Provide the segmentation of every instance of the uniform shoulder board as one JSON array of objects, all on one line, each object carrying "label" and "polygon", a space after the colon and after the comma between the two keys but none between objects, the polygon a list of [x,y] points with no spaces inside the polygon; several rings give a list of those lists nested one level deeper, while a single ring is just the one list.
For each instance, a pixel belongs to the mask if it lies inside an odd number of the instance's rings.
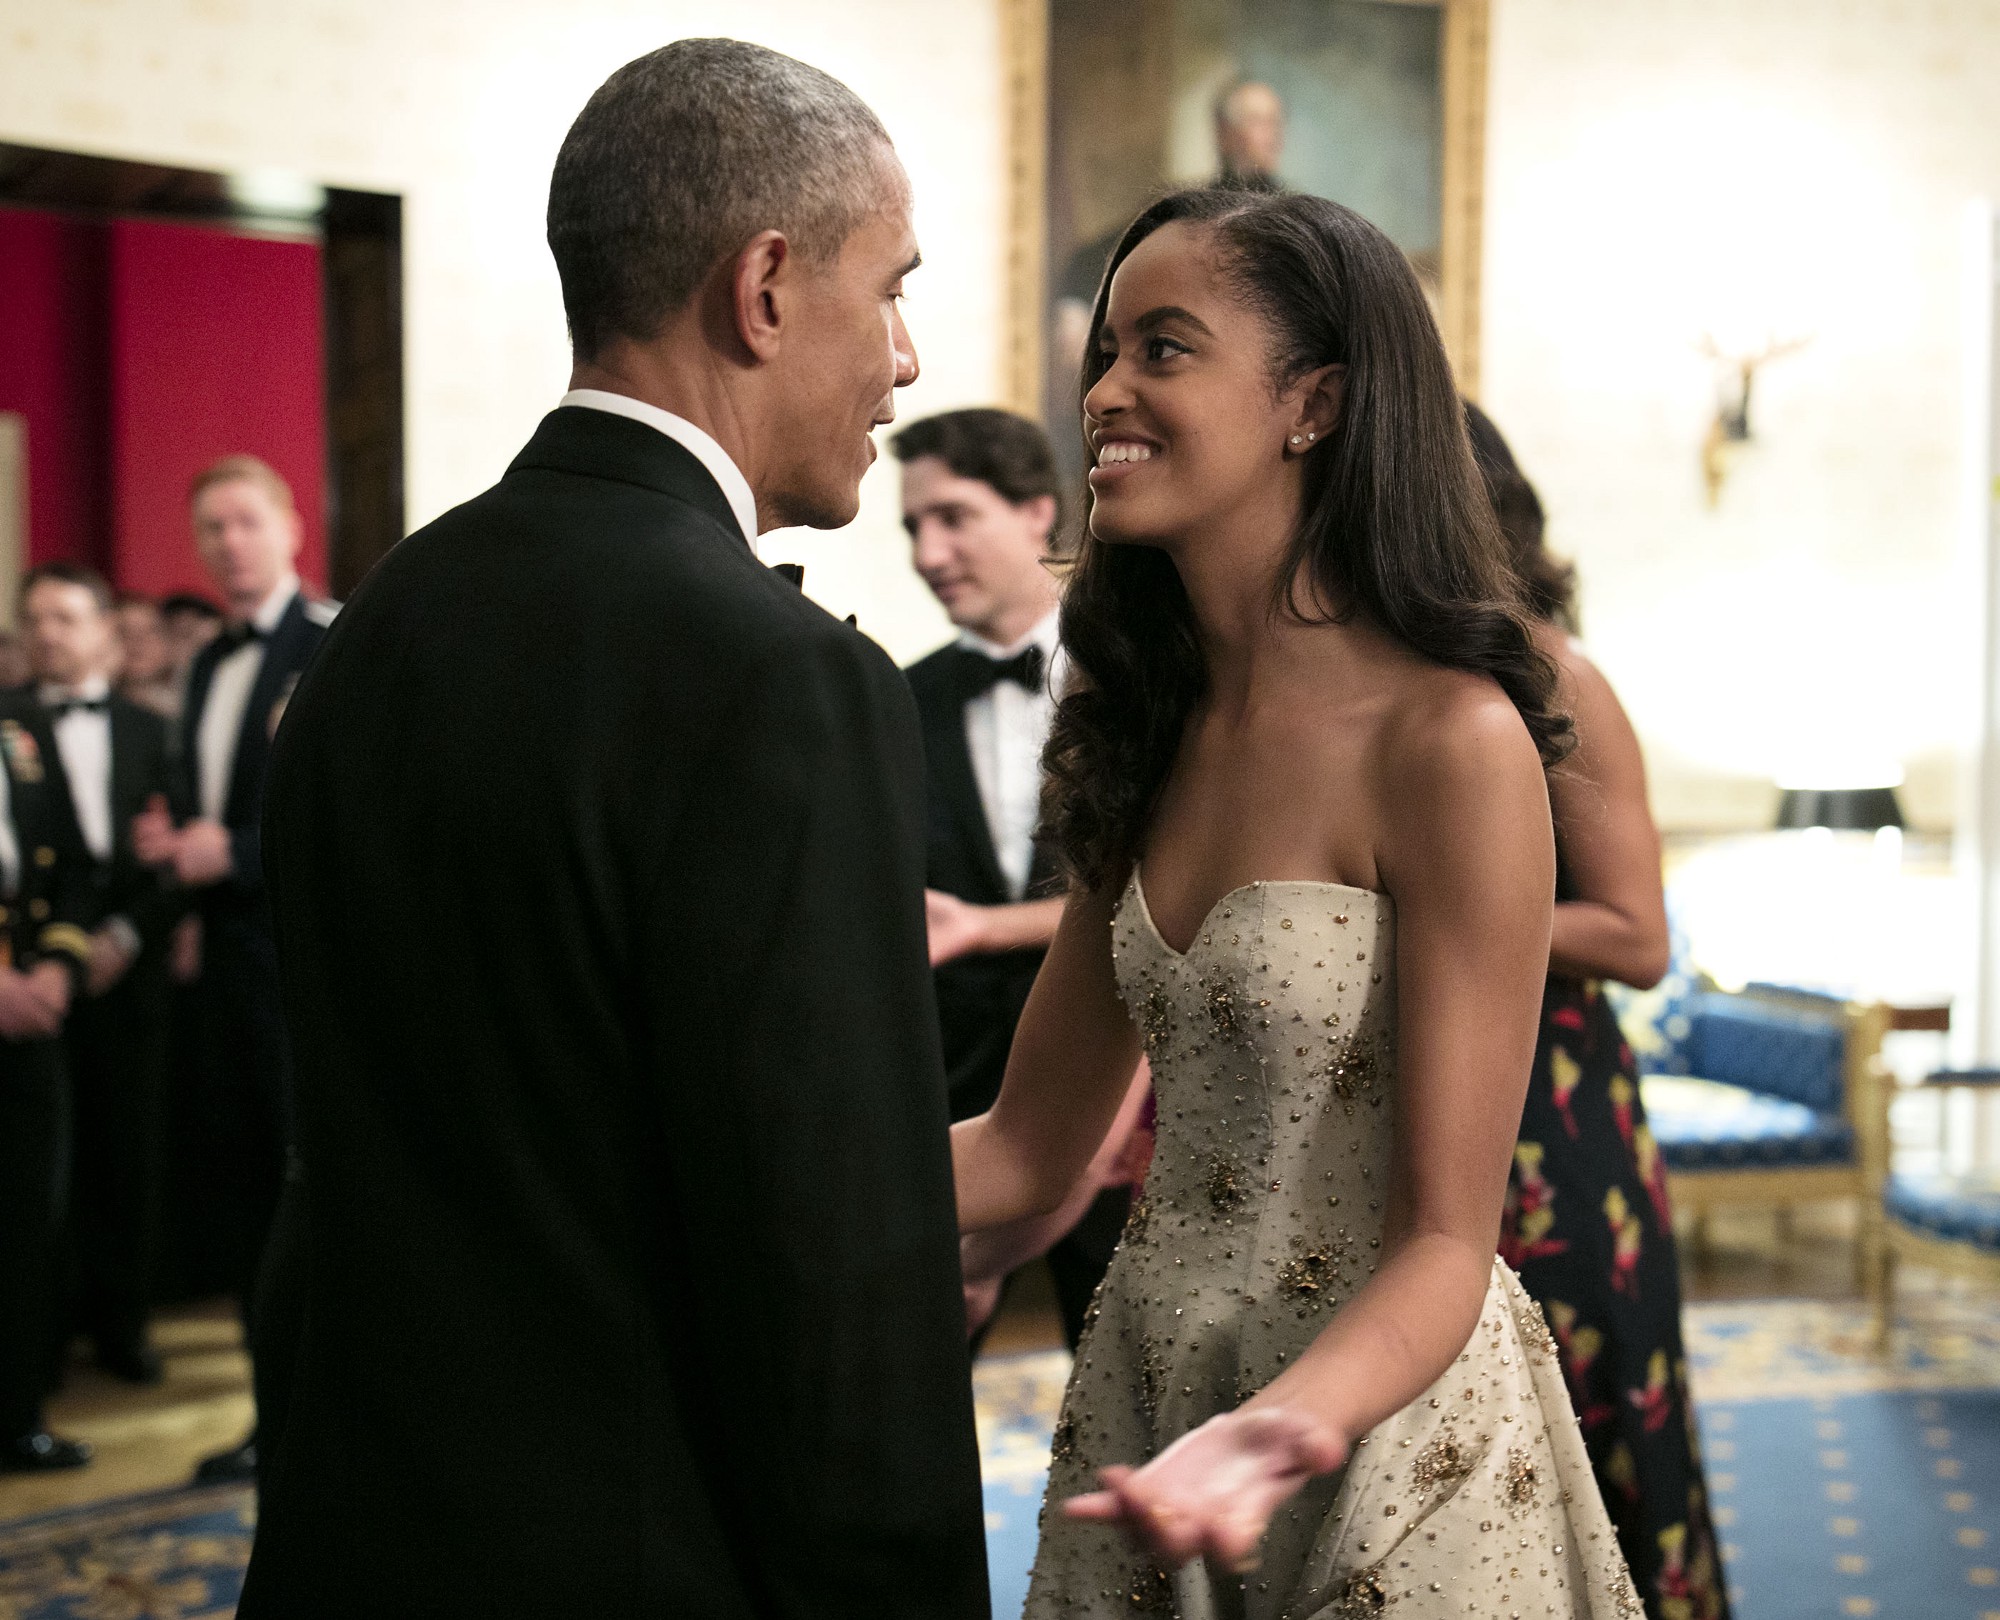
[{"label": "uniform shoulder board", "polygon": [[305,604],[304,611],[307,618],[313,623],[324,629],[332,625],[340,609],[341,603],[308,599]]}]

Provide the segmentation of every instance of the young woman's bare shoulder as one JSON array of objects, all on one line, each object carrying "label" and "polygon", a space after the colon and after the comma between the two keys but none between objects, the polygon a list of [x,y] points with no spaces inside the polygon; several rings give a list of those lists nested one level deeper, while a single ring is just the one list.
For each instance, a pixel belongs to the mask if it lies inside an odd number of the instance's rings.
[{"label": "young woman's bare shoulder", "polygon": [[1532,863],[1552,840],[1547,780],[1531,733],[1497,680],[1441,669],[1384,730],[1384,755],[1377,774],[1384,836],[1377,852],[1383,879],[1391,887],[1455,868],[1457,861],[1490,858],[1496,849]]},{"label": "young woman's bare shoulder", "polygon": [[1532,735],[1502,688],[1492,678],[1465,671],[1435,668],[1425,671],[1391,713],[1381,735],[1383,775],[1398,795],[1439,795],[1455,799],[1465,794],[1531,786],[1541,792],[1542,766]]}]

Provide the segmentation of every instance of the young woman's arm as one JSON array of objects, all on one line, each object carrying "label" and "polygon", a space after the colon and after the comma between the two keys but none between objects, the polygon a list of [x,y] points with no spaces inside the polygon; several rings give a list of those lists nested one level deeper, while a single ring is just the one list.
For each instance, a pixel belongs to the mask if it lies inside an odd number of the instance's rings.
[{"label": "young woman's arm", "polygon": [[976,1232],[1051,1213],[1071,1194],[1120,1110],[1140,1055],[1140,1040],[1117,993],[1111,953],[1112,896],[1107,892],[1073,890],[1017,1028],[1000,1094],[990,1111],[952,1127],[952,1146],[961,1232]]},{"label": "young woman's arm", "polygon": [[1663,895],[1659,836],[1650,815],[1643,758],[1635,733],[1611,686],[1573,639],[1552,630],[1539,639],[1564,670],[1563,697],[1574,719],[1580,746],[1551,776],[1550,791],[1568,879],[1569,897],[1555,908],[1550,966],[1556,974],[1617,980],[1643,989],[1656,984],[1666,971],[1670,947]]},{"label": "young woman's arm", "polygon": [[1293,1365],[1236,1411],[1209,1421],[1139,1470],[1106,1470],[1106,1490],[1070,1503],[1077,1516],[1121,1520],[1170,1564],[1205,1553],[1240,1569],[1253,1556],[1272,1512],[1310,1476],[1336,1466],[1355,1439],[1418,1397],[1463,1349],[1477,1322],[1491,1276],[1505,1186],[1536,1042],[1551,923],[1554,865],[1549,804],[1538,756],[1510,706],[1483,694],[1438,717],[1386,769],[1388,837],[1379,854],[1382,879],[1395,904],[1397,995],[1397,1114],[1382,1266]]},{"label": "young woman's arm", "polygon": [[[1085,1171],[1060,1205],[1047,1215],[967,1234],[960,1241],[969,1334],[977,1331],[996,1309],[1002,1285],[1012,1271],[1049,1252],[1079,1224],[1100,1194],[1114,1186],[1135,1184],[1138,1178],[1129,1168],[1150,1092],[1150,1072],[1142,1061],[1112,1125]],[[1151,1142],[1149,1131],[1138,1144],[1143,1153]]]}]

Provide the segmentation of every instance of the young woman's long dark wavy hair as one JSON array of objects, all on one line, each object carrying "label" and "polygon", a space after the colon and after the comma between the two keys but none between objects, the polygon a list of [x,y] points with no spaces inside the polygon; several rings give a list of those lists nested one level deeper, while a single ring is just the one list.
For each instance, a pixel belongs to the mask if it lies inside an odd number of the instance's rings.
[{"label": "young woman's long dark wavy hair", "polygon": [[[1113,273],[1142,240],[1178,220],[1212,228],[1228,275],[1273,331],[1272,382],[1282,389],[1314,369],[1337,363],[1347,366],[1340,420],[1305,460],[1302,519],[1273,584],[1273,612],[1308,617],[1301,596],[1343,619],[1358,611],[1437,664],[1491,676],[1511,699],[1549,765],[1572,747],[1571,722],[1554,705],[1556,666],[1535,646],[1468,443],[1463,411],[1442,343],[1413,271],[1388,238],[1353,211],[1324,199],[1216,187],[1168,195],[1141,214],[1114,249],[1096,298],[1081,380],[1085,395],[1109,366],[1099,349]],[[1096,889],[1129,869],[1207,675],[1190,605],[1171,557],[1153,546],[1105,543],[1090,535],[1087,516],[1061,609],[1061,636],[1074,672],[1046,749],[1045,822],[1075,880]]]}]

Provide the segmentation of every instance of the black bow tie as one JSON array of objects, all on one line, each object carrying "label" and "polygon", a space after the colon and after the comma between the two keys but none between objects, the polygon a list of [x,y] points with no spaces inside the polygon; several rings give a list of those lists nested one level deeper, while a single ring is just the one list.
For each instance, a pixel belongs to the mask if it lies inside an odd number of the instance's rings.
[{"label": "black bow tie", "polygon": [[246,623],[226,628],[216,638],[222,657],[226,657],[248,645],[268,639],[268,633],[252,623]]},{"label": "black bow tie", "polygon": [[968,646],[958,648],[958,662],[962,693],[967,701],[989,691],[1002,681],[1013,680],[1031,694],[1044,691],[1047,660],[1041,647],[1036,644],[1010,659],[996,659]]},{"label": "black bow tie", "polygon": [[52,719],[60,719],[74,713],[109,713],[109,696],[94,698],[69,698],[48,703],[43,706]]}]

